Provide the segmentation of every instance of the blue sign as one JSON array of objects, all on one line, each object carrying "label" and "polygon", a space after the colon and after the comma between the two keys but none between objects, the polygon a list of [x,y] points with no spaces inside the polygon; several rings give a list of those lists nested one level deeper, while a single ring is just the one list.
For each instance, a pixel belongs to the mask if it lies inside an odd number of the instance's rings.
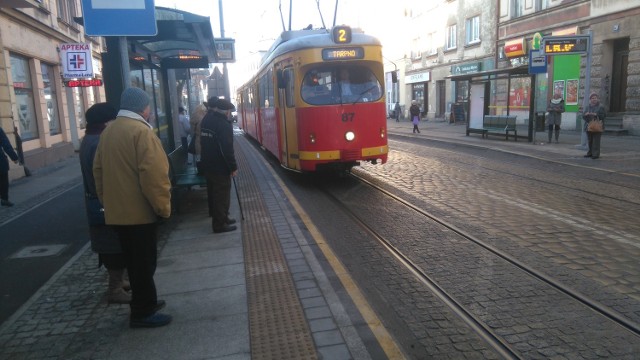
[{"label": "blue sign", "polygon": [[82,0],[82,5],[85,33],[90,36],[155,36],[157,33],[157,27],[155,15],[155,7],[154,0]]},{"label": "blue sign", "polygon": [[547,72],[547,57],[541,51],[537,50],[529,50],[529,65],[528,69],[530,74],[541,74]]}]

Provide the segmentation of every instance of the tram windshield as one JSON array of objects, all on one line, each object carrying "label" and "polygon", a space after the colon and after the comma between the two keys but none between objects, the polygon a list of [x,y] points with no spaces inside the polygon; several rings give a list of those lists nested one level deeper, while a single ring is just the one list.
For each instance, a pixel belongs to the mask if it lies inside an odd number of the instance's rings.
[{"label": "tram windshield", "polygon": [[368,68],[360,66],[339,66],[329,67],[323,66],[308,70],[303,79],[301,89],[301,95],[303,100],[308,103],[314,105],[326,105],[370,102],[379,100],[382,96],[382,86],[371,70]]}]

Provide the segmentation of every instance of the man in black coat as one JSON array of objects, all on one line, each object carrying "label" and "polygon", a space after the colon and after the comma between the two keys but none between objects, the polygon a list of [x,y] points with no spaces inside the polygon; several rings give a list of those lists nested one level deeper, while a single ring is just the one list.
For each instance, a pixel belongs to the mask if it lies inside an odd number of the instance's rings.
[{"label": "man in black coat", "polygon": [[9,201],[8,195],[9,179],[8,175],[9,171],[9,163],[7,157],[5,153],[11,158],[13,162],[17,164],[19,159],[3,129],[0,126],[0,202],[1,206],[5,206],[9,207],[15,205]]},{"label": "man in black coat", "polygon": [[232,112],[236,108],[228,100],[212,98],[209,105],[210,109],[201,122],[201,169],[207,180],[209,209],[212,220],[212,228],[214,233],[230,232],[238,228],[233,224],[237,221],[229,217],[230,197],[232,179],[237,173],[237,164],[235,159],[233,143],[233,127],[229,120]]}]

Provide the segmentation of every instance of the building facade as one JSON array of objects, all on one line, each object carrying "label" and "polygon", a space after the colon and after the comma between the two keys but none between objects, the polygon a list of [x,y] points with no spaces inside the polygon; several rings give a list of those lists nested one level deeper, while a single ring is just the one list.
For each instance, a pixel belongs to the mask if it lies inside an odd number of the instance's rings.
[{"label": "building facade", "polygon": [[[0,0],[0,124],[15,146],[19,136],[26,168],[36,169],[72,155],[79,146],[79,140],[84,134],[85,123],[84,116],[85,109],[97,102],[104,101],[104,91],[102,87],[64,87],[60,67],[60,45],[67,43],[87,43],[91,45],[93,70],[96,77],[100,78],[102,44],[100,38],[91,38],[84,35],[83,28],[74,21],[74,17],[80,16],[80,0]],[[22,166],[12,165],[9,178],[14,179],[25,175]]]},{"label": "building facade", "polygon": [[[580,109],[590,92],[598,93],[608,113],[609,124],[623,128],[629,134],[640,135],[640,24],[636,20],[640,14],[640,3],[636,0],[498,0],[490,2],[475,0],[458,0],[424,1],[406,0],[404,13],[411,44],[402,56],[401,69],[392,69],[390,64],[385,64],[386,73],[397,72],[400,91],[391,91],[398,96],[400,103],[407,104],[414,100],[420,103],[424,118],[452,120],[451,108],[461,108],[469,116],[470,83],[486,80],[485,74],[510,74],[506,80],[487,85],[486,96],[491,98],[480,112],[491,114],[516,113],[521,125],[526,125],[539,113],[545,114],[547,102],[554,90],[561,90],[568,106],[561,127],[574,130],[580,126]],[[590,58],[583,54],[544,56],[538,51],[545,37],[591,35]],[[541,59],[545,61],[546,71],[529,76],[527,66]],[[397,58],[398,54],[385,54],[389,58]]]}]

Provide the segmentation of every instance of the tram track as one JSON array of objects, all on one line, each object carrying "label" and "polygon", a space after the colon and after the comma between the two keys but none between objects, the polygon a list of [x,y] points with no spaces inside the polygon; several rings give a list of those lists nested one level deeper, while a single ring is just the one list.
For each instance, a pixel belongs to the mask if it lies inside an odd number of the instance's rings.
[{"label": "tram track", "polygon": [[[440,285],[440,281],[429,274],[412,256],[378,231],[356,210],[343,202],[327,188],[322,188],[325,194],[355,222],[391,254],[404,268],[410,272],[423,284],[444,303],[493,349],[503,357],[516,359],[529,358],[515,348],[500,334],[496,333],[494,326],[490,326],[482,316],[478,316],[469,308],[468,304],[458,301],[455,296],[444,286]],[[640,325],[626,318],[612,309],[576,291],[542,272],[537,270],[485,241],[466,232],[438,216],[432,214],[378,186],[365,178],[352,174],[353,178],[387,197],[428,221],[435,223],[498,258],[544,285],[551,288],[578,303],[585,308],[605,318],[612,323],[625,329],[631,337],[636,338],[640,337]]]}]

